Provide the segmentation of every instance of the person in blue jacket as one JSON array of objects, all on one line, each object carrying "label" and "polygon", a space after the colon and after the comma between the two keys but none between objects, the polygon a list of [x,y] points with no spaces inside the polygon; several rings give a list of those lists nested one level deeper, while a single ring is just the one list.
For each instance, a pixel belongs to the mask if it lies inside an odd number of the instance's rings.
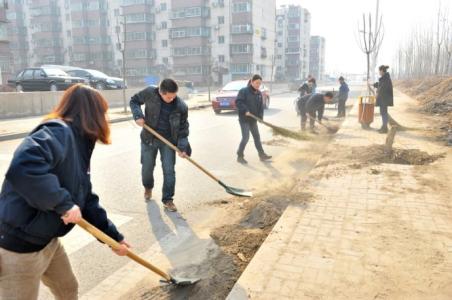
[{"label": "person in blue jacket", "polygon": [[98,91],[84,85],[75,85],[68,89],[52,113],[24,139],[15,152],[3,182],[0,195],[0,300],[33,300],[38,298],[40,280],[50,288],[56,299],[74,300],[78,298],[78,284],[70,265],[68,257],[58,238],[67,234],[82,217],[121,244],[121,248],[114,251],[119,255],[126,255],[129,246],[122,235],[108,218],[106,212],[99,204],[99,197],[93,193],[90,177],[90,164],[91,156],[97,141],[106,144],[110,143],[110,130],[106,115],[108,104]]}]

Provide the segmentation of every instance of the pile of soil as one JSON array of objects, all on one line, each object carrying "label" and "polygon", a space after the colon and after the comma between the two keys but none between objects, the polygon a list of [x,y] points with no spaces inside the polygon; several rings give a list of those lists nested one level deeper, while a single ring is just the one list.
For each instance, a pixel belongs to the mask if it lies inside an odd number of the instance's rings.
[{"label": "pile of soil", "polygon": [[163,286],[152,288],[143,288],[135,292],[129,299],[151,300],[162,299],[180,300],[184,299],[204,299],[221,300],[225,299],[244,270],[266,238],[288,205],[292,204],[303,205],[311,198],[312,194],[282,191],[274,191],[271,196],[263,196],[243,201],[242,199],[236,198],[231,201],[219,201],[214,205],[224,205],[232,213],[240,213],[244,215],[238,222],[218,227],[211,231],[210,235],[218,247],[217,251],[213,249],[210,254],[202,264],[195,265],[178,270],[172,270],[176,275],[189,277],[198,274],[202,274],[202,279],[194,285],[186,286]]},{"label": "pile of soil", "polygon": [[432,163],[438,159],[444,157],[444,154],[437,154],[431,155],[426,152],[415,149],[405,149],[393,148],[393,151],[390,153],[386,153],[384,145],[371,145],[373,146],[361,147],[353,147],[351,150],[351,154],[349,158],[358,160],[364,163],[376,164],[387,163],[395,164],[414,165],[426,165]]},{"label": "pile of soil", "polygon": [[420,101],[422,111],[431,114],[444,116],[445,120],[439,127],[446,133],[444,138],[449,145],[452,145],[452,77],[448,77],[431,77],[420,80],[408,80],[396,81],[396,86],[402,91]]}]

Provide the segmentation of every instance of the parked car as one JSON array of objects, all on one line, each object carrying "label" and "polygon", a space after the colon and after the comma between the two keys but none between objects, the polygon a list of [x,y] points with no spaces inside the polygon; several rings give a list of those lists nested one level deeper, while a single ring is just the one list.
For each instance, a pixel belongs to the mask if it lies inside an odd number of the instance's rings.
[{"label": "parked car", "polygon": [[78,77],[73,77],[69,75],[63,71],[59,69],[53,68],[27,68],[17,74],[16,79],[8,80],[8,85],[15,87],[17,92],[26,91],[52,91],[65,90],[71,86],[78,83],[88,83],[88,81],[82,78]]},{"label": "parked car", "polygon": [[115,77],[111,77],[99,71],[90,69],[75,69],[66,71],[66,72],[72,76],[81,77],[89,80],[90,85],[95,88],[99,90],[103,90],[122,89],[124,88],[124,83],[123,79]]},{"label": "parked car", "polygon": [[[224,110],[232,111],[237,110],[236,105],[236,99],[239,91],[248,85],[248,80],[242,80],[238,81],[232,81],[227,84],[221,89],[220,89],[218,93],[212,102],[212,108],[216,114],[222,113],[220,112]],[[264,106],[265,109],[269,108],[270,100],[270,92],[268,88],[262,83],[260,90],[263,96]]]}]

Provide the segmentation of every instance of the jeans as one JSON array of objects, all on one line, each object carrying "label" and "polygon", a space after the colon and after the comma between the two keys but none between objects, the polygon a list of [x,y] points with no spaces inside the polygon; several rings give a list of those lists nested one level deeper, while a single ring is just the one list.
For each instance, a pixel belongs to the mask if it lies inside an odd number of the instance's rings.
[{"label": "jeans", "polygon": [[388,123],[389,116],[388,111],[388,106],[382,105],[380,105],[380,112],[382,119],[382,127],[387,127]]},{"label": "jeans", "polygon": [[12,252],[0,247],[0,299],[9,300],[38,300],[39,288],[41,281],[49,288],[56,300],[74,300],[78,299],[78,283],[73,272],[67,255],[64,248],[58,239],[54,238],[46,247],[40,251],[29,253],[20,253]]},{"label": "jeans", "polygon": [[308,118],[308,114],[310,116],[309,121],[310,129],[314,129],[315,127],[316,111],[312,111],[308,112],[304,110],[303,110],[300,112],[301,116],[301,129],[304,130],[306,129],[306,123]]},{"label": "jeans", "polygon": [[341,117],[345,117],[346,113],[346,105],[345,107],[346,101],[348,99],[339,99],[338,102],[338,116]]},{"label": "jeans", "polygon": [[265,153],[263,149],[260,137],[258,126],[256,121],[250,121],[252,122],[244,121],[239,121],[241,129],[242,137],[237,154],[239,157],[243,157],[245,148],[249,140],[250,135],[250,131],[253,137],[254,143],[259,155],[264,155]]},{"label": "jeans", "polygon": [[162,200],[164,203],[174,199],[175,185],[176,180],[175,175],[175,167],[176,155],[175,151],[170,148],[162,142],[160,140],[154,139],[152,144],[141,143],[141,148],[142,178],[142,183],[145,188],[153,189],[154,185],[154,178],[153,174],[156,162],[157,153],[160,152],[160,158],[162,163],[163,177]]}]

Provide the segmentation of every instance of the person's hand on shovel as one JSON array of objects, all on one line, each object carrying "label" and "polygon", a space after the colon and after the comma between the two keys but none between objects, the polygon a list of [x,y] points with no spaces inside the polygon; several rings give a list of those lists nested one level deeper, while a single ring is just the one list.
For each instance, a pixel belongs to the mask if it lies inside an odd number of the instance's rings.
[{"label": "person's hand on shovel", "polygon": [[251,117],[251,114],[248,110],[245,114],[245,116]]},{"label": "person's hand on shovel", "polygon": [[142,118],[135,120],[135,122],[139,127],[143,127],[145,123],[145,120]]},{"label": "person's hand on shovel", "polygon": [[128,252],[129,248],[131,248],[131,246],[124,240],[120,242],[119,241],[120,247],[121,248],[115,249],[112,248],[112,251],[119,256],[126,256]]},{"label": "person's hand on shovel", "polygon": [[74,205],[71,209],[65,212],[61,218],[65,224],[66,225],[68,225],[70,223],[78,223],[81,219],[82,217],[80,209],[77,205]]},{"label": "person's hand on shovel", "polygon": [[189,157],[187,153],[185,152],[179,151],[178,154],[181,158],[185,158]]}]

